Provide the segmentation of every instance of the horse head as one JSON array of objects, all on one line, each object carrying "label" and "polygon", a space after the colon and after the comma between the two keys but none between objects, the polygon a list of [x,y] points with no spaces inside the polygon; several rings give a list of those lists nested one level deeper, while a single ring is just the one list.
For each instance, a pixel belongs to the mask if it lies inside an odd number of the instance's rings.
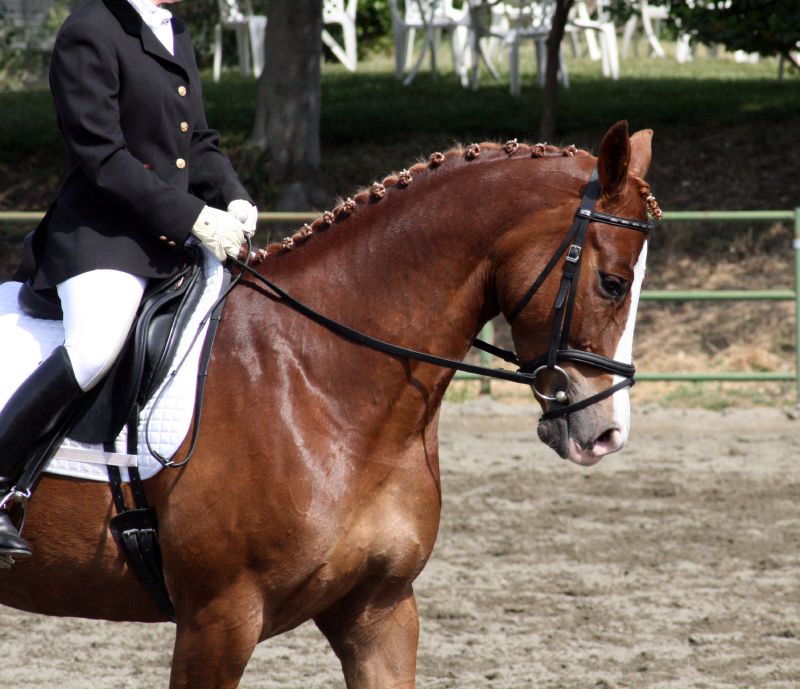
[{"label": "horse head", "polygon": [[[644,179],[650,160],[651,130],[629,136],[626,122],[618,122],[605,134],[598,158],[573,146],[476,144],[437,154],[358,193],[287,239],[262,251],[261,259],[272,257],[269,271],[302,295],[314,284],[336,285],[326,293],[326,311],[344,313],[344,323],[388,342],[447,356],[445,367],[466,355],[475,332],[500,311],[511,324],[516,356],[523,363],[519,382],[534,381],[533,390],[545,410],[538,429],[541,439],[563,457],[588,465],[625,445],[630,425],[629,385],[633,383],[632,335],[646,255],[647,215],[660,213]],[[365,388],[365,392],[392,401],[425,390],[423,418],[429,423],[453,374],[451,369],[408,365],[409,348],[383,347],[362,336],[359,341],[384,352],[384,359],[374,359],[381,391]],[[339,366],[351,355],[353,371],[365,366],[359,351],[347,343],[338,355]],[[418,409],[399,424],[413,437],[417,430]],[[370,308],[352,309],[352,296],[365,294]],[[376,428],[384,427],[388,419],[374,419]],[[330,231],[341,224],[348,232]],[[281,331],[285,326],[273,325],[268,330]]]},{"label": "horse head", "polygon": [[[587,466],[625,446],[630,428],[629,386],[633,382],[632,351],[633,332],[647,253],[648,210],[658,217],[660,212],[643,179],[650,163],[652,130],[644,130],[629,137],[626,122],[618,122],[605,134],[597,160],[587,155],[583,166],[563,165],[551,173],[551,206],[507,233],[497,250],[495,280],[498,304],[511,325],[515,349],[526,370],[537,373],[533,388],[544,412],[538,428],[539,437],[562,457]],[[579,241],[576,194],[584,193],[582,207],[594,206],[585,219],[585,236]],[[586,203],[589,173],[596,165],[596,203]],[[548,251],[530,240],[534,233],[539,237],[549,236],[554,250]],[[528,287],[536,275],[545,278],[534,291]],[[570,239],[563,239],[571,223],[574,231]],[[570,271],[577,272],[571,283],[566,277]],[[583,175],[578,185],[575,175]]]}]

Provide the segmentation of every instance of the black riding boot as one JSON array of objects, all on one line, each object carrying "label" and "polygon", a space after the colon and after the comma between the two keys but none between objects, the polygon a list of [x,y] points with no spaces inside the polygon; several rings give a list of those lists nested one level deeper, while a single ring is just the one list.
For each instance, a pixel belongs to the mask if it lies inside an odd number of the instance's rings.
[{"label": "black riding boot", "polygon": [[[43,456],[64,433],[66,424],[74,413],[84,393],[76,381],[66,348],[60,346],[30,375],[13,395],[0,413],[0,499],[8,493],[25,470],[35,464],[43,465],[48,458]],[[21,537],[5,510],[0,510],[0,556],[7,555],[25,557],[31,554],[30,547]]]}]

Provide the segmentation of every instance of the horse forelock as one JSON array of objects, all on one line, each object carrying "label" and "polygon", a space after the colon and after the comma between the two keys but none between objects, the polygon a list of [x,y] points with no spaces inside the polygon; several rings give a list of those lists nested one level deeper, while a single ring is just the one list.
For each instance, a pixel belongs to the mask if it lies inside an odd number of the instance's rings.
[{"label": "horse forelock", "polygon": [[504,143],[486,142],[455,146],[444,152],[435,152],[426,159],[419,160],[410,167],[390,174],[383,179],[359,190],[351,197],[339,198],[337,203],[331,210],[325,211],[313,222],[305,224],[291,235],[256,252],[255,263],[259,263],[268,258],[283,255],[315,236],[344,222],[364,208],[380,203],[387,195],[400,193],[414,184],[418,185],[428,178],[461,168],[466,165],[503,159],[579,157],[591,157],[590,153],[573,145],[561,147],[545,143],[528,144],[513,139]]}]

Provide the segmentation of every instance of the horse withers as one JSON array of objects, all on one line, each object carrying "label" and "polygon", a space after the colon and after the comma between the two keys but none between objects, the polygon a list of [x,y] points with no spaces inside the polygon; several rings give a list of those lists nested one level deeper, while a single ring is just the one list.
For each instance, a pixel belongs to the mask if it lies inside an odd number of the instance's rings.
[{"label": "horse withers", "polygon": [[[284,304],[257,279],[264,275],[298,299],[339,322],[384,341],[461,360],[484,323],[501,313],[511,320],[514,347],[544,409],[539,436],[561,456],[588,465],[623,446],[628,436],[633,323],[644,270],[647,234],[623,223],[646,226],[648,205],[657,208],[643,179],[650,162],[650,130],[629,136],[625,122],[607,131],[597,158],[573,147],[483,144],[450,150],[372,185],[289,238],[264,250],[256,275],[245,274],[228,299],[211,361],[201,431],[192,461],[178,470],[164,470],[145,484],[159,518],[164,574],[177,619],[170,689],[229,689],[236,688],[256,644],[313,618],[340,659],[348,688],[413,687],[418,636],[418,619],[412,584],[431,554],[439,523],[441,500],[437,433],[440,404],[454,371],[424,362],[371,349],[335,334]],[[149,622],[165,620],[120,555],[108,529],[114,506],[107,486],[46,474],[28,507],[25,534],[35,555],[0,573],[0,603],[43,614]],[[579,223],[575,211],[588,204],[593,208]],[[590,186],[598,199],[586,204]]]}]

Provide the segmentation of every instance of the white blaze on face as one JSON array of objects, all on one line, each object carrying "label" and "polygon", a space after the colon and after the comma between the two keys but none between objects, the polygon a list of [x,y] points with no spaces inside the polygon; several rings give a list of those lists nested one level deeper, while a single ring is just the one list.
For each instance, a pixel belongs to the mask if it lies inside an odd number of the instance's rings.
[{"label": "white blaze on face", "polygon": [[[640,295],[645,273],[645,269],[647,254],[647,241],[645,241],[634,269],[634,276],[630,291],[630,308],[626,324],[613,359],[628,364],[632,363],[632,354],[634,330]],[[630,429],[630,407],[629,386],[614,393],[612,397],[614,421],[621,432],[623,444],[627,441]],[[613,376],[613,384],[623,381],[622,376]]]}]

